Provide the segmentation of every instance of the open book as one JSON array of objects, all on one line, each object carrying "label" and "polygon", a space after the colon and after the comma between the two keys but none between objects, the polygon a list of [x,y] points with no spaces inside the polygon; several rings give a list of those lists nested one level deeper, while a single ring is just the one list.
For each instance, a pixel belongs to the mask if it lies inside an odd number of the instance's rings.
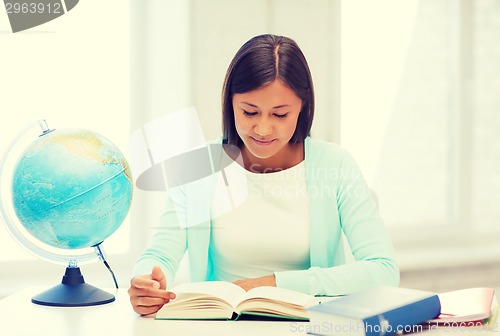
[{"label": "open book", "polygon": [[235,320],[245,314],[288,319],[309,320],[305,308],[315,303],[314,297],[309,295],[281,288],[267,286],[254,288],[247,292],[240,287],[230,282],[215,281],[199,282],[186,283],[169,289],[176,294],[176,298],[163,306],[156,314],[156,319],[230,319]]}]

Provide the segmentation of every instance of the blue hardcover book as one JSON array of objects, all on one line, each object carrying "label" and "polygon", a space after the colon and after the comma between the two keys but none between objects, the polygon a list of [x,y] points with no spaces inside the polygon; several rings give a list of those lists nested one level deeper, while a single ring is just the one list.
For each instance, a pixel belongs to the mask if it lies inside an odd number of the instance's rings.
[{"label": "blue hardcover book", "polygon": [[417,325],[440,315],[440,302],[437,294],[425,291],[395,287],[376,287],[307,308],[310,321],[308,332],[313,334],[324,335],[365,336],[382,336],[405,332],[413,332],[420,331]]}]

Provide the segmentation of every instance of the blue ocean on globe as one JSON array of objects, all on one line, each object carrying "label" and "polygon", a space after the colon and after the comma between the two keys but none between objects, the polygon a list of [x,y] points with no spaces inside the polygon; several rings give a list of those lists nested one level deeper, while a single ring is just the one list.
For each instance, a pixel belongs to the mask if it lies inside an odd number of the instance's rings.
[{"label": "blue ocean on globe", "polygon": [[12,183],[13,203],[17,217],[27,231],[39,240],[54,247],[68,249],[77,249],[97,245],[111,235],[121,225],[127,214],[131,204],[133,187],[129,165],[120,150],[103,136],[91,131],[79,129],[56,129],[41,136],[26,148],[15,166]]}]

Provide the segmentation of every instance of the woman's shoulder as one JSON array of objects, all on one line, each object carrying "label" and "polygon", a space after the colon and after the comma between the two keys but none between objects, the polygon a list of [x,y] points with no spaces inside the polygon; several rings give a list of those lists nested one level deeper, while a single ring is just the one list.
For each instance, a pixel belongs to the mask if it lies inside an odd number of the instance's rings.
[{"label": "woman's shoulder", "polygon": [[[306,152],[306,166],[310,173],[314,176],[322,177],[326,176],[331,177],[336,181],[338,177],[346,178],[348,177],[356,179],[362,178],[362,176],[358,166],[351,154],[346,149],[335,143],[329,142],[328,141],[306,138],[305,144]],[[326,181],[321,178],[322,183]]]},{"label": "woman's shoulder", "polygon": [[305,143],[306,159],[316,161],[326,161],[330,163],[341,162],[346,158],[350,158],[350,155],[347,150],[335,143],[319,139],[314,139],[310,137],[306,137]]}]

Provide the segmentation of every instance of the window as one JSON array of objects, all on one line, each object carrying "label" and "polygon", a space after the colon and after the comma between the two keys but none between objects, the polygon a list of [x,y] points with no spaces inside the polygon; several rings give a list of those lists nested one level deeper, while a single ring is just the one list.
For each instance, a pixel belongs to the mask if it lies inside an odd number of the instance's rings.
[{"label": "window", "polygon": [[[366,1],[342,2],[342,126],[342,144],[352,152],[360,164],[377,196],[381,213],[390,229],[397,244],[402,251],[405,244],[412,244],[422,250],[431,240],[435,246],[453,244],[473,249],[476,242],[498,244],[490,233],[497,230],[500,213],[500,145],[500,49],[496,41],[500,41],[500,3],[494,0],[457,1],[452,0],[422,0],[401,2],[387,1],[369,5]],[[369,7],[360,12],[360,2]]]}]

